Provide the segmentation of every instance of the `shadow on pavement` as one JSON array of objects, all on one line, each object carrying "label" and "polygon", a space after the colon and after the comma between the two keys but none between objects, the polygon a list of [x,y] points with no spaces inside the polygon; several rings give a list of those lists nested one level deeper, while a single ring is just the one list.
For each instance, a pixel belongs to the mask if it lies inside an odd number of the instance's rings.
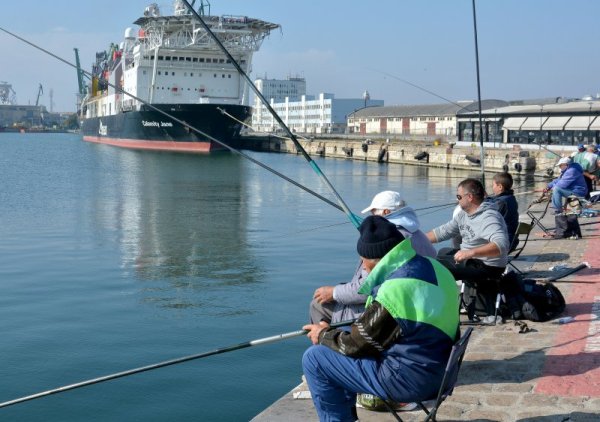
[{"label": "shadow on pavement", "polygon": [[590,335],[550,347],[529,351],[508,359],[488,360],[465,360],[462,365],[458,385],[482,384],[492,382],[496,384],[505,383],[519,383],[533,380],[545,376],[561,376],[582,374],[597,369],[600,361],[600,352],[586,353],[585,359],[579,354],[546,355],[547,350],[567,345],[593,336]]}]

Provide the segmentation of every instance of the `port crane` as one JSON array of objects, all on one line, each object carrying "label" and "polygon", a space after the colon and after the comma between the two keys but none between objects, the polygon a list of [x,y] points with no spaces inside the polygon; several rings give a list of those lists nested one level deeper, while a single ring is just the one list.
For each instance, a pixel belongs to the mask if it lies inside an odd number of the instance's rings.
[{"label": "port crane", "polygon": [[39,105],[39,101],[40,97],[43,93],[43,88],[41,82],[39,85],[36,101],[35,104],[36,108]]}]

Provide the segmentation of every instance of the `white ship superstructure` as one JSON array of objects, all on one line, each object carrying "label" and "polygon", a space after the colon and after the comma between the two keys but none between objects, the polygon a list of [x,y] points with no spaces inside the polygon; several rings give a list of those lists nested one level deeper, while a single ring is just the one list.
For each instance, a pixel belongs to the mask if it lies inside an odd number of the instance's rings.
[{"label": "white ship superstructure", "polygon": [[[137,31],[129,28],[125,31],[125,38],[120,45],[112,45],[108,52],[97,53],[94,67],[92,85],[82,107],[82,121],[101,119],[99,123],[87,127],[83,134],[87,137],[97,137],[120,138],[106,118],[134,112],[151,113],[138,120],[140,128],[170,129],[176,124],[140,102],[119,92],[109,85],[117,86],[146,102],[162,109],[196,127],[190,118],[200,125],[199,130],[211,129],[209,134],[230,137],[239,134],[239,123],[234,126],[226,122],[227,129],[224,133],[212,123],[209,128],[203,126],[205,118],[195,119],[190,113],[207,113],[214,117],[214,109],[218,107],[243,120],[249,116],[248,91],[244,80],[230,60],[183,2],[175,0],[173,15],[163,16],[158,6],[153,4],[145,8],[144,16],[133,22],[140,27]],[[250,72],[253,53],[258,51],[265,37],[279,25],[243,16],[212,16],[202,15],[203,20],[245,72]],[[201,141],[185,130],[179,131],[188,135],[186,139],[180,139],[173,130],[161,135],[158,131],[147,130],[138,136],[130,121],[127,127],[119,127],[122,137],[129,139],[185,141],[190,142]],[[202,1],[199,12],[204,14],[206,5]],[[178,110],[184,114],[177,116]]]}]

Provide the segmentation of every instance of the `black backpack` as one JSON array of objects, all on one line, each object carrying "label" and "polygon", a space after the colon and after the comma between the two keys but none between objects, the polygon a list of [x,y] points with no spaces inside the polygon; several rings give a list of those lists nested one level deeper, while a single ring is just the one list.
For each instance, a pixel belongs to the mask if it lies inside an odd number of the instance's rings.
[{"label": "black backpack", "polygon": [[523,317],[529,320],[543,322],[554,318],[562,313],[565,309],[566,305],[565,300],[559,289],[550,282],[542,282],[530,279],[524,279],[522,282],[522,294],[525,300],[522,306],[522,311]]},{"label": "black backpack", "polygon": [[523,279],[518,273],[510,272],[502,276],[501,285],[505,300],[508,313],[515,319],[526,319],[531,321],[542,322],[552,319],[559,315],[564,311],[566,306],[564,297],[558,289],[550,282],[537,281],[533,279]]}]

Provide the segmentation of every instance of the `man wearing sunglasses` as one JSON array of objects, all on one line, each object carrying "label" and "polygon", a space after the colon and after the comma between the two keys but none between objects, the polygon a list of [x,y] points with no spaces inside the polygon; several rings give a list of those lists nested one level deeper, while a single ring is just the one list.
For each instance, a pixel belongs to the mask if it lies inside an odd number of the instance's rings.
[{"label": "man wearing sunglasses", "polygon": [[467,280],[480,283],[500,278],[506,268],[509,245],[506,225],[502,216],[497,210],[496,205],[490,202],[484,201],[486,194],[482,184],[479,180],[468,178],[458,184],[456,197],[459,205],[464,212],[457,213],[451,221],[428,232],[427,236],[432,243],[441,242],[460,235],[462,239],[459,249],[444,248],[440,250],[437,257],[440,262],[449,269],[457,280]]}]

